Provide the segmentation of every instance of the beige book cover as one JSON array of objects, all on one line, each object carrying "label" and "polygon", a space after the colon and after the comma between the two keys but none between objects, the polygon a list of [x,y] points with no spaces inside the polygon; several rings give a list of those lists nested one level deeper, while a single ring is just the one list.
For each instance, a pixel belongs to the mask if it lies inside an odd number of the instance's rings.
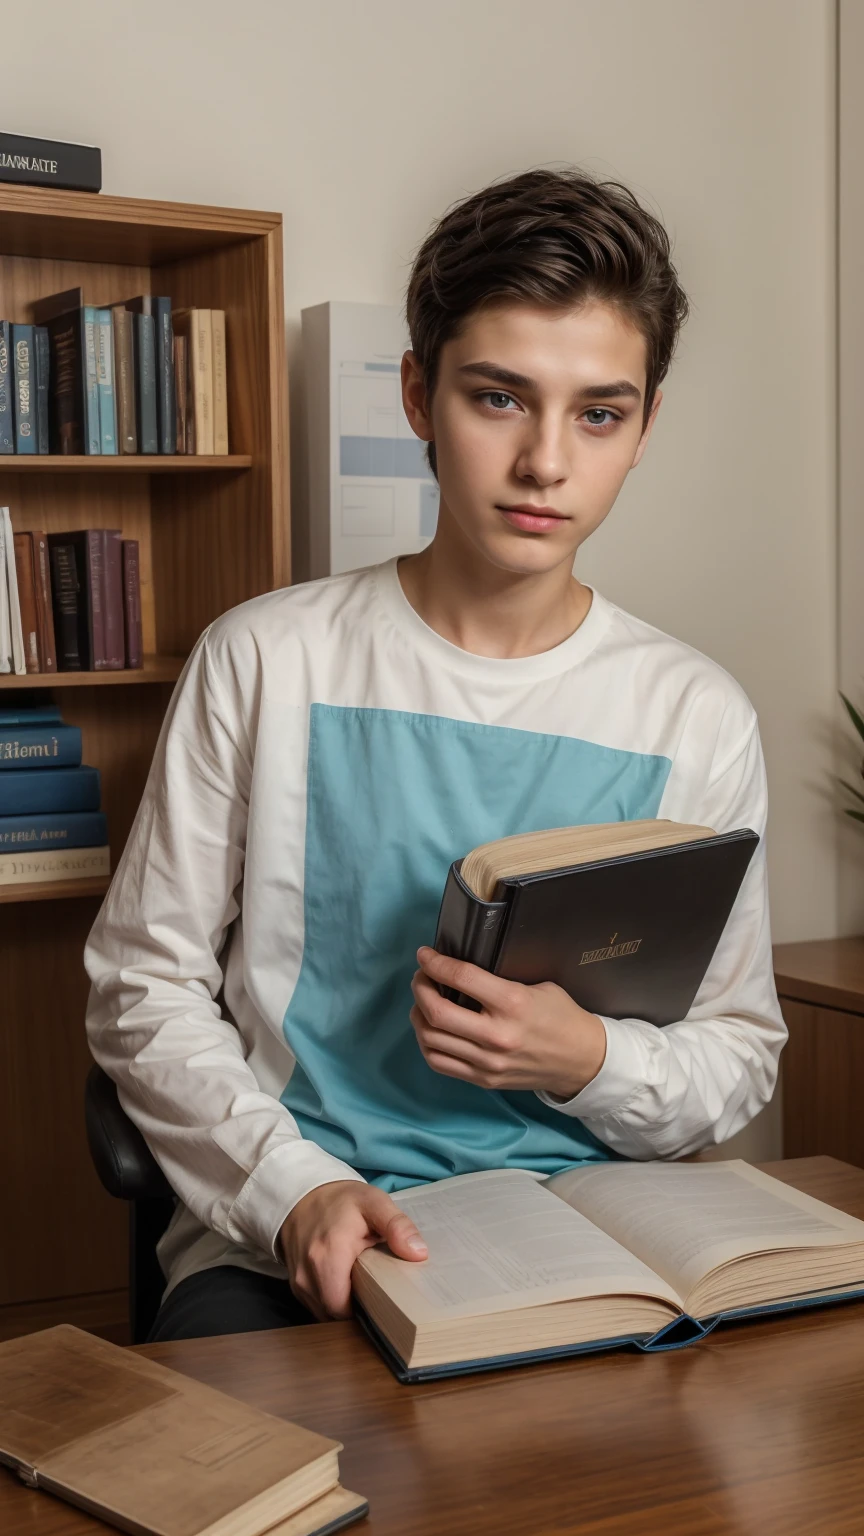
[{"label": "beige book cover", "polygon": [[252,1407],[170,1369],[66,1324],[0,1343],[0,1459],[31,1486],[52,1493],[137,1536],[254,1536],[278,1526],[279,1536],[304,1536],[337,1528],[364,1511],[364,1502],[338,1488],[338,1442]]}]

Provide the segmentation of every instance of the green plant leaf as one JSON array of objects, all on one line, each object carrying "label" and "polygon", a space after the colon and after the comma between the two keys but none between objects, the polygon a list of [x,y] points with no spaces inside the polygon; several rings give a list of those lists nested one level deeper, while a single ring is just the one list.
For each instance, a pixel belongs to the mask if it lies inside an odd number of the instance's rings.
[{"label": "green plant leaf", "polygon": [[864,813],[860,812],[856,810],[847,808],[845,813],[852,818],[864,824]]},{"label": "green plant leaf", "polygon": [[864,802],[864,794],[859,791],[853,786],[846,781],[840,780],[840,784],[857,799]]},{"label": "green plant leaf", "polygon": [[853,724],[860,737],[864,740],[864,719],[859,713],[850,701],[841,691],[840,696],[847,710]]}]

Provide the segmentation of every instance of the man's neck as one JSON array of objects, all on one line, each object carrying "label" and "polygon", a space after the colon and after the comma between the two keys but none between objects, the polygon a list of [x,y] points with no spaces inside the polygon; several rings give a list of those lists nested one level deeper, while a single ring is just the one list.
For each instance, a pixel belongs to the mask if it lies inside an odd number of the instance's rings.
[{"label": "man's neck", "polygon": [[470,653],[495,658],[515,658],[543,653],[562,643],[581,625],[591,606],[592,592],[573,577],[569,566],[534,575],[515,574],[495,568],[476,550],[462,546],[457,552],[440,533],[422,553],[400,559],[397,572],[405,596],[424,622],[449,642]]}]

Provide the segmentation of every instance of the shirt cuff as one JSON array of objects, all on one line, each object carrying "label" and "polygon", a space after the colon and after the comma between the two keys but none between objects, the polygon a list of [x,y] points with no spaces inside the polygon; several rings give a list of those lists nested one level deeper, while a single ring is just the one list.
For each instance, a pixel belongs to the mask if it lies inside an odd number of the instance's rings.
[{"label": "shirt cuff", "polygon": [[227,1220],[228,1234],[232,1241],[254,1246],[280,1263],[285,1262],[277,1243],[284,1220],[297,1203],[314,1189],[329,1183],[347,1180],[365,1183],[362,1175],[309,1140],[299,1138],[274,1147],[261,1161],[246,1181],[228,1212]]},{"label": "shirt cuff", "polygon": [[581,1091],[568,1101],[561,1101],[546,1091],[539,1091],[537,1095],[543,1103],[566,1115],[582,1119],[596,1119],[615,1114],[621,1110],[646,1081],[645,1048],[638,1029],[632,1027],[631,1022],[599,1015],[606,1034],[606,1054],[599,1072]]}]

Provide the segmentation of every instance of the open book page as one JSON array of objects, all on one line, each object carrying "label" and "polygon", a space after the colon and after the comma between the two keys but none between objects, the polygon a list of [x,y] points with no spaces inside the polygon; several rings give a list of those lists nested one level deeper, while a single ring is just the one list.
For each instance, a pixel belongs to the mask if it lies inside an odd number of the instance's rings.
[{"label": "open book page", "polygon": [[788,1249],[821,1248],[864,1242],[864,1223],[773,1179],[741,1160],[719,1163],[614,1163],[571,1170],[551,1178],[545,1186],[621,1242],[672,1285],[685,1300],[701,1280],[718,1267],[745,1256]]},{"label": "open book page", "polygon": [[493,1171],[461,1176],[399,1192],[392,1197],[417,1225],[429,1248],[429,1259],[423,1263],[401,1261],[380,1248],[367,1250],[357,1262],[377,1279],[405,1314],[418,1322],[435,1320],[444,1310],[451,1317],[482,1315],[563,1300],[606,1295],[643,1295],[664,1299],[680,1311],[680,1301],[673,1290],[638,1259],[582,1215],[554,1197],[529,1172]]}]

